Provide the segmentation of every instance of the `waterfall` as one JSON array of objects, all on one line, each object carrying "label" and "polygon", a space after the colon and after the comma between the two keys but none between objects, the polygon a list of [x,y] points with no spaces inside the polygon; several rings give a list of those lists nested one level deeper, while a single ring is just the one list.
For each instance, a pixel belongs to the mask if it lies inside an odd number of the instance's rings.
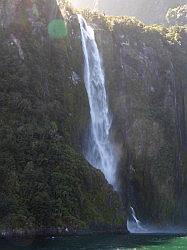
[{"label": "waterfall", "polygon": [[127,224],[128,231],[132,233],[143,233],[143,232],[145,233],[146,232],[144,227],[143,229],[142,223],[137,219],[135,211],[133,207],[130,207],[131,215],[132,218],[130,219],[128,219]]},{"label": "waterfall", "polygon": [[131,214],[134,220],[137,225],[137,227],[141,228],[141,222],[137,219],[135,211],[133,207],[130,207],[131,211]]},{"label": "waterfall", "polygon": [[84,80],[89,102],[90,110],[90,114],[91,120],[89,138],[85,156],[89,163],[96,168],[101,170],[104,174],[109,183],[113,185],[114,188],[116,188],[116,183],[115,179],[117,162],[116,151],[115,153],[114,147],[110,140],[110,136],[111,122],[112,120],[109,112],[105,82],[105,76],[103,71],[101,58],[99,52],[95,38],[94,30],[87,24],[84,18],[80,15],[78,15],[78,18],[80,25],[82,43],[82,47],[84,55]]}]

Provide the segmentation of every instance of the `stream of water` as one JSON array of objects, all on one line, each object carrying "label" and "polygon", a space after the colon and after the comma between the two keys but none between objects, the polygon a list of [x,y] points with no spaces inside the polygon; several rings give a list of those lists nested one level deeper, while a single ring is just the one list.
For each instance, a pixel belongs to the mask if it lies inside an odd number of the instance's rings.
[{"label": "stream of water", "polygon": [[100,55],[96,41],[94,31],[92,27],[88,25],[85,19],[80,15],[78,15],[78,19],[80,24],[81,34],[82,46],[84,57],[84,80],[89,102],[90,110],[91,123],[90,128],[90,132],[85,155],[86,158],[90,164],[96,168],[100,169],[104,174],[109,183],[113,185],[114,188],[116,188],[116,172],[117,160],[116,151],[110,139],[110,132],[112,119],[109,110],[107,98],[106,84],[105,80],[105,76],[102,65],[102,61]]}]

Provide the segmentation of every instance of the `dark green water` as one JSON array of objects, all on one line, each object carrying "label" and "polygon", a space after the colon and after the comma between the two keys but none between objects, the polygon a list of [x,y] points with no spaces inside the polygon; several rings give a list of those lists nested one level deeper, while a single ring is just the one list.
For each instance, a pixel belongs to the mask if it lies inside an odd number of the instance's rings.
[{"label": "dark green water", "polygon": [[115,250],[132,249],[136,250],[140,249],[144,250],[163,250],[182,249],[187,250],[187,237],[161,236],[156,236],[118,235],[119,236],[114,235],[110,236],[95,236],[73,237],[66,237],[59,239],[49,239],[33,241],[32,240],[18,241],[3,241],[5,240],[0,241],[0,250],[108,250]]}]

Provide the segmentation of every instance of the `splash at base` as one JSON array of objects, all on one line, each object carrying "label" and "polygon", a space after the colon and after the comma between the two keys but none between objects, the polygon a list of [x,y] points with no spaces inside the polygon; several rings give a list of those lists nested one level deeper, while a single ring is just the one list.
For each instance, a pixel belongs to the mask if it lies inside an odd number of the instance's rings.
[{"label": "splash at base", "polygon": [[133,207],[130,207],[130,211],[131,211],[130,217],[127,221],[127,228],[130,233],[135,233],[133,234],[141,233],[145,233],[147,232],[146,227],[145,229],[141,222],[136,216],[136,215],[135,211]]},{"label": "splash at base", "polygon": [[182,235],[186,235],[187,233],[187,228],[182,227],[174,225],[161,226],[157,226],[148,224],[143,224],[136,216],[136,215],[135,211],[133,207],[130,207],[130,211],[131,211],[130,217],[127,221],[127,227],[128,231],[132,234],[161,234]]}]

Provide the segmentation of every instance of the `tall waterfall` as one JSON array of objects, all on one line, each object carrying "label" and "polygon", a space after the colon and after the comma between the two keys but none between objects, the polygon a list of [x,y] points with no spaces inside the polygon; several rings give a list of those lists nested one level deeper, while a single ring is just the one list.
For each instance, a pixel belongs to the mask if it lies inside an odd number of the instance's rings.
[{"label": "tall waterfall", "polygon": [[80,15],[78,15],[78,19],[80,24],[82,43],[82,47],[84,55],[84,80],[87,93],[89,101],[91,121],[89,139],[85,156],[88,161],[93,166],[101,170],[104,174],[109,183],[113,185],[116,189],[116,182],[115,180],[117,160],[116,153],[113,145],[110,140],[111,117],[110,115],[108,106],[104,71],[103,71],[101,58],[99,52],[95,38],[94,30],[87,24],[84,18]]}]

